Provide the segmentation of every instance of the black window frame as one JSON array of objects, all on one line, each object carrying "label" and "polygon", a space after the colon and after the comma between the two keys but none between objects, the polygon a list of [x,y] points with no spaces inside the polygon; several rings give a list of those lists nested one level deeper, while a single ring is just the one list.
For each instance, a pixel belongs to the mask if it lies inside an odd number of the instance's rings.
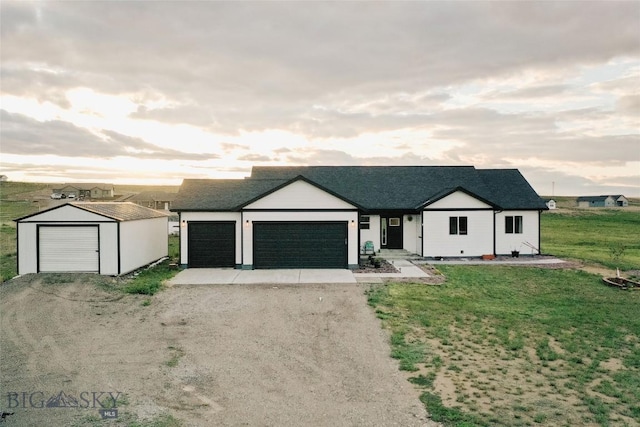
[{"label": "black window frame", "polygon": [[449,219],[449,235],[468,235],[468,216],[450,216]]},{"label": "black window frame", "polygon": [[505,234],[523,234],[523,216],[519,215],[515,215],[511,216],[505,216]]},{"label": "black window frame", "polygon": [[369,230],[370,228],[370,221],[371,219],[369,215],[361,215],[359,219],[360,220],[359,225],[359,229],[362,230]]}]

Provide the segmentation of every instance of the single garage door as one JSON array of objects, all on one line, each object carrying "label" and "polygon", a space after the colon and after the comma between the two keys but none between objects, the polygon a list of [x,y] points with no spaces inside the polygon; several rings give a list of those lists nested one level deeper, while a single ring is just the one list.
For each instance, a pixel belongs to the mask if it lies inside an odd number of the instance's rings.
[{"label": "single garage door", "polygon": [[38,226],[38,272],[99,272],[99,249],[98,226]]},{"label": "single garage door", "polygon": [[188,266],[191,268],[208,268],[235,267],[235,222],[231,221],[226,221],[222,222],[188,222]]},{"label": "single garage door", "polygon": [[254,222],[253,226],[254,240],[254,268],[347,268],[347,222]]}]

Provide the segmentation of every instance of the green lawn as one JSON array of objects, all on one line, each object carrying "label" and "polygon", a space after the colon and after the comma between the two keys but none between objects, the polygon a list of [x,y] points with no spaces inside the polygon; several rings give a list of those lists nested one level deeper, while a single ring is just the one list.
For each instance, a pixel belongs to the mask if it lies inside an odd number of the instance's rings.
[{"label": "green lawn", "polygon": [[541,219],[541,231],[542,249],[544,253],[581,260],[602,265],[613,269],[618,268],[622,270],[640,269],[640,211],[636,209],[570,209],[559,212],[543,212]]},{"label": "green lawn", "polygon": [[640,417],[640,291],[623,291],[603,286],[599,277],[581,271],[487,266],[441,266],[441,270],[448,279],[442,286],[403,283],[372,287],[368,299],[386,328],[391,331],[392,355],[400,361],[401,368],[414,373],[411,381],[423,389],[422,399],[433,418],[448,425],[464,426],[569,425],[638,425]]},{"label": "green lawn", "polygon": [[[440,266],[447,281],[439,287],[420,284],[394,283],[371,287],[368,300],[391,335],[392,356],[399,360],[401,369],[411,372],[410,381],[422,389],[421,399],[435,420],[451,426],[590,425],[613,426],[640,425],[640,291],[624,291],[604,286],[599,277],[582,271],[492,266]],[[625,271],[640,269],[640,212],[636,209],[585,209],[565,208],[559,211],[543,213],[541,218],[542,248],[545,253]]]},{"label": "green lawn", "polygon": [[32,202],[26,195],[30,192],[40,190],[47,188],[47,184],[3,182],[0,185],[0,283],[13,277],[16,275],[16,256],[17,252],[16,247],[16,227],[13,221],[14,219],[34,213],[38,211],[38,204]]}]

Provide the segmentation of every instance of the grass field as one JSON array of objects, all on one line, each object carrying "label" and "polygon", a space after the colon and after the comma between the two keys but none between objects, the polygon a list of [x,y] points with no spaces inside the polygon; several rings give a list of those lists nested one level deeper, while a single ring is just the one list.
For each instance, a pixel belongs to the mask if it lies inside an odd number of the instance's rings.
[{"label": "grass field", "polygon": [[441,286],[403,283],[372,287],[368,300],[391,333],[392,355],[400,361],[401,369],[413,372],[410,381],[422,388],[421,398],[436,421],[455,426],[584,425],[640,425],[640,291],[627,292],[603,286],[598,277],[581,271],[487,266],[441,266],[441,270],[448,280]]},{"label": "grass field", "polygon": [[[442,286],[396,283],[371,287],[368,300],[391,333],[392,356],[399,360],[401,369],[411,373],[409,380],[422,390],[421,399],[434,419],[448,426],[572,426],[577,425],[640,426],[640,291],[622,291],[603,286],[600,277],[583,271],[486,266],[440,266],[447,279]],[[637,207],[626,209],[579,209],[571,207],[567,198],[563,210],[542,213],[541,224],[543,252],[580,261],[588,265],[637,271],[640,267],[640,212]]]},{"label": "grass field", "polygon": [[541,239],[544,252],[558,256],[581,260],[591,263],[600,264],[613,269],[618,268],[622,270],[640,269],[640,210],[632,209],[564,209],[554,212],[543,212],[541,220]]}]

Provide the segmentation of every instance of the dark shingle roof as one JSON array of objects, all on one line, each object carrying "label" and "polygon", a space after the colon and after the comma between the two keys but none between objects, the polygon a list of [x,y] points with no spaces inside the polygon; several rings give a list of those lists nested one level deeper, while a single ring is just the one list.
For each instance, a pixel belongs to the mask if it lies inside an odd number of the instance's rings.
[{"label": "dark shingle roof", "polygon": [[129,202],[72,202],[68,204],[87,211],[120,221],[127,221],[167,217],[170,215]]},{"label": "dark shingle roof", "polygon": [[481,169],[477,171],[480,177],[489,191],[487,198],[503,209],[547,209],[545,202],[535,191],[528,182],[517,169]]},{"label": "dark shingle roof", "polygon": [[287,180],[215,179],[185,179],[172,205],[172,211],[180,211],[184,210],[193,211],[231,211],[238,210],[241,206],[283,184]]},{"label": "dark shingle roof", "polygon": [[337,193],[359,205],[374,210],[415,209],[424,203],[429,197],[446,189],[451,189],[462,186],[471,191],[477,190],[483,184],[478,180],[474,167],[460,166],[444,167],[398,166],[385,167],[377,166],[313,166],[309,167],[253,167],[251,179],[289,179],[301,175],[316,183]]},{"label": "dark shingle roof", "polygon": [[13,221],[21,221],[41,214],[50,211],[61,208],[65,206],[71,206],[118,221],[128,221],[168,217],[169,214],[145,207],[129,202],[70,202],[42,211],[19,218]]},{"label": "dark shingle roof", "polygon": [[144,191],[139,193],[128,198],[128,200],[133,201],[173,201],[177,193],[166,192],[162,191]]},{"label": "dark shingle roof", "polygon": [[471,166],[301,166],[297,167],[254,167],[250,178],[242,180],[184,180],[171,210],[238,210],[245,204],[300,176],[367,210],[417,210],[432,200],[456,189],[462,189],[501,209],[547,209],[545,203],[534,191],[517,169],[498,169],[478,170]]}]

